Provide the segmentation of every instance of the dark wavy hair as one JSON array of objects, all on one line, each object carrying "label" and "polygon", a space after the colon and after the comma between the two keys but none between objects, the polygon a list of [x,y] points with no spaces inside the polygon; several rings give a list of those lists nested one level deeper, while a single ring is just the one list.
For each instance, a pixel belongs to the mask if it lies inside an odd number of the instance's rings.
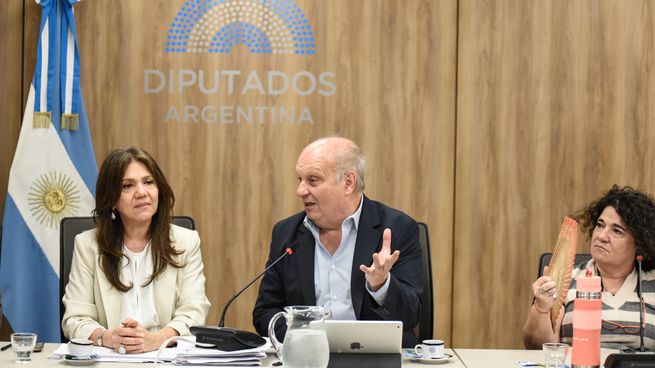
[{"label": "dark wavy hair", "polygon": [[183,253],[173,248],[170,237],[170,225],[173,207],[175,200],[173,192],[160,168],[150,154],[141,148],[131,147],[129,148],[118,148],[111,151],[103,162],[99,172],[96,187],[96,206],[93,212],[97,228],[97,240],[99,247],[102,269],[111,284],[119,290],[125,292],[131,289],[134,285],[125,285],[120,280],[120,265],[122,257],[124,257],[123,248],[124,229],[120,214],[115,213],[115,221],[111,218],[112,210],[121,196],[122,182],[126,169],[130,163],[137,161],[143,164],[152,175],[158,190],[158,208],[152,219],[149,230],[153,263],[153,272],[144,286],[149,284],[164,271],[167,265],[177,268],[183,267],[173,257]]},{"label": "dark wavy hair", "polygon": [[574,215],[575,219],[580,223],[582,231],[587,233],[590,239],[591,238],[598,219],[603,211],[607,207],[613,207],[622,219],[626,226],[628,231],[633,235],[638,253],[640,249],[645,257],[642,263],[643,270],[648,271],[655,268],[655,200],[649,195],[639,190],[634,189],[628,186],[622,188],[614,184],[611,189],[599,199],[591,203],[588,207],[583,209]]}]

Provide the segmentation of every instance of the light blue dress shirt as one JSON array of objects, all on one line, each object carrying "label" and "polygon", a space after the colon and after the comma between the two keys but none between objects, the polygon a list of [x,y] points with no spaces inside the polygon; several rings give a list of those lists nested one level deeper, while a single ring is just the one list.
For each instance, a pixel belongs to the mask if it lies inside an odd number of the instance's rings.
[{"label": "light blue dress shirt", "polygon": [[[351,289],[351,283],[352,267],[356,267],[359,272],[359,265],[353,265],[353,261],[358,228],[362,207],[363,195],[357,210],[342,222],[342,231],[340,244],[332,256],[321,242],[318,227],[306,216],[303,222],[304,226],[311,232],[315,240],[314,278],[316,303],[331,311],[332,319],[341,320],[356,320],[356,315],[352,304]],[[382,305],[386,296],[390,280],[390,275],[383,286],[376,292],[371,291],[366,282],[366,289],[379,305]]]}]

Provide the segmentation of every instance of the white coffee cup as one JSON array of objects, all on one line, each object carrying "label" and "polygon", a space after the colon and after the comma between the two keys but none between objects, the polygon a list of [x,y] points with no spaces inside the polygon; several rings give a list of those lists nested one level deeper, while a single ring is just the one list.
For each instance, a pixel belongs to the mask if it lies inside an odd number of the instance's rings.
[{"label": "white coffee cup", "polygon": [[423,340],[421,344],[416,345],[414,349],[415,353],[420,355],[424,358],[440,358],[444,356],[444,340]]},{"label": "white coffee cup", "polygon": [[69,354],[75,356],[88,356],[92,355],[93,351],[93,344],[91,340],[81,339],[73,339],[69,341],[68,346]]}]

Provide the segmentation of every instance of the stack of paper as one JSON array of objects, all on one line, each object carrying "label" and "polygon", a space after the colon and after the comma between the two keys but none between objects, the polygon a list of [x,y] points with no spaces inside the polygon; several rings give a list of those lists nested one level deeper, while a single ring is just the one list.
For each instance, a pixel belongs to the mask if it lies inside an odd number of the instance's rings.
[{"label": "stack of paper", "polygon": [[[260,366],[262,359],[266,358],[265,350],[269,347],[269,343],[259,348],[236,351],[231,352],[214,349],[200,348],[196,347],[191,337],[190,341],[178,340],[178,347],[166,348],[159,354],[159,361],[170,362],[176,365],[232,366]],[[116,362],[145,363],[154,362],[157,358],[157,351],[138,354],[119,354],[114,350],[107,348],[93,346],[93,354],[98,356],[97,361],[106,362]],[[61,344],[49,357],[49,359],[62,359],[69,353],[67,344]]]},{"label": "stack of paper", "polygon": [[205,352],[200,354],[177,354],[179,355],[171,362],[176,365],[194,365],[227,366],[261,366],[261,360],[265,358],[266,354],[260,351],[245,350],[232,352],[225,352],[217,350],[213,351],[208,351],[204,348]]}]

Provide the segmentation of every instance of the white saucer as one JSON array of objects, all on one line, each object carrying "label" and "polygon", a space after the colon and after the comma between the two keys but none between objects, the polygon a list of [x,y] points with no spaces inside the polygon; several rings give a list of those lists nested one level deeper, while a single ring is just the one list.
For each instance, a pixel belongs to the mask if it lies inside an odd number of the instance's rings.
[{"label": "white saucer", "polygon": [[440,357],[434,358],[414,358],[410,359],[411,361],[418,362],[425,364],[443,364],[449,361],[452,357],[452,355],[446,353]]},{"label": "white saucer", "polygon": [[63,360],[67,365],[80,366],[84,366],[93,365],[97,360],[92,358],[84,359],[76,359],[64,358]]}]

